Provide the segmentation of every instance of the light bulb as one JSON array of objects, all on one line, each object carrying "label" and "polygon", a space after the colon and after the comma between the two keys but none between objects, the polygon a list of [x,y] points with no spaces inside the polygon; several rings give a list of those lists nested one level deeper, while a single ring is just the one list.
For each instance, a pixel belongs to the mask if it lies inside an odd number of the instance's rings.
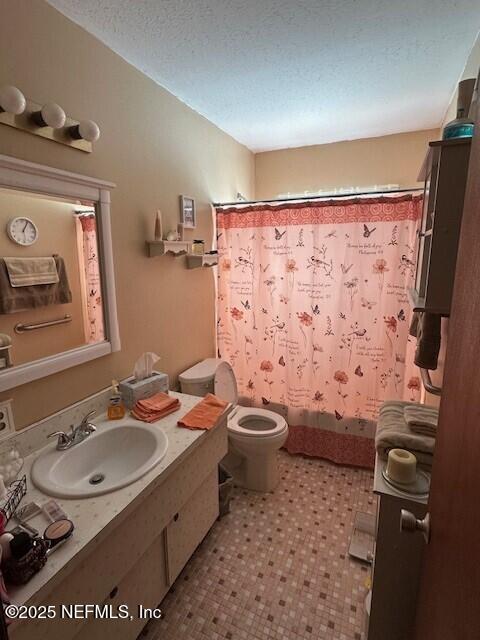
[{"label": "light bulb", "polygon": [[89,120],[85,120],[76,125],[70,127],[70,134],[73,139],[83,139],[89,142],[94,142],[98,140],[100,136],[100,129],[97,124],[93,121]]},{"label": "light bulb", "polygon": [[0,110],[16,115],[20,115],[25,111],[26,105],[26,99],[22,92],[16,87],[8,85],[0,88]]},{"label": "light bulb", "polygon": [[65,125],[66,115],[63,109],[57,103],[48,103],[43,106],[41,110],[33,113],[32,116],[37,125],[41,127],[49,126],[55,129],[60,129]]},{"label": "light bulb", "polygon": [[80,121],[79,128],[79,132],[82,138],[90,142],[95,142],[99,139],[100,135],[100,129],[94,121],[90,120]]}]

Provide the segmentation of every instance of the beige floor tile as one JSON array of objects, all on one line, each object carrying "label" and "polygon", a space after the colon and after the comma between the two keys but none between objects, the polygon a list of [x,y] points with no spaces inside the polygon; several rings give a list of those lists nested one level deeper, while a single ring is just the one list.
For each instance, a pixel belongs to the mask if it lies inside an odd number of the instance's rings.
[{"label": "beige floor tile", "polygon": [[374,513],[376,505],[372,490],[373,477],[370,471],[337,466],[321,460],[292,456],[282,451],[279,455],[282,479],[275,492],[266,495],[235,488],[230,513],[215,524],[184,569],[162,603],[164,619],[150,622],[141,635],[142,640],[363,640],[365,583],[370,569],[348,557],[348,547],[356,510]]}]

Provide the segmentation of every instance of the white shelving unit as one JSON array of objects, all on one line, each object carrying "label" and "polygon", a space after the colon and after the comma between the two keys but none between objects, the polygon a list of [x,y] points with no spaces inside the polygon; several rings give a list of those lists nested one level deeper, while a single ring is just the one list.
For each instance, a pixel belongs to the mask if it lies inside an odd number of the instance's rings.
[{"label": "white shelving unit", "polygon": [[383,477],[382,472],[387,464],[376,455],[373,491],[378,497],[374,560],[372,575],[371,608],[369,616],[368,640],[403,640],[413,637],[413,631],[420,574],[425,543],[421,535],[412,536],[406,533],[401,533],[399,525],[401,510],[404,509],[414,514],[419,520],[426,516],[428,498],[424,496],[417,496],[399,491],[388,485]]},{"label": "white shelving unit", "polygon": [[174,241],[162,240],[160,241],[147,241],[147,245],[149,257],[161,256],[169,253],[175,256],[187,255],[191,244],[186,241]]},{"label": "white shelving unit", "polygon": [[212,267],[218,264],[218,254],[205,254],[201,255],[195,254],[187,254],[187,267],[190,269],[205,267]]}]

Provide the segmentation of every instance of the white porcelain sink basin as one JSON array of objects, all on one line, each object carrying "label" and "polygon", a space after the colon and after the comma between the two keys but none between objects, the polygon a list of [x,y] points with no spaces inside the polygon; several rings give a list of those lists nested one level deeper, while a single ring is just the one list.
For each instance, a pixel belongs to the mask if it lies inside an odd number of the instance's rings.
[{"label": "white porcelain sink basin", "polygon": [[160,462],[165,455],[168,447],[168,439],[160,427],[130,420],[123,420],[119,422],[98,423],[96,431],[82,442],[64,451],[58,451],[54,444],[36,459],[32,467],[31,476],[34,483],[40,490],[52,496],[64,498],[80,498],[101,495],[129,485],[140,478]]}]

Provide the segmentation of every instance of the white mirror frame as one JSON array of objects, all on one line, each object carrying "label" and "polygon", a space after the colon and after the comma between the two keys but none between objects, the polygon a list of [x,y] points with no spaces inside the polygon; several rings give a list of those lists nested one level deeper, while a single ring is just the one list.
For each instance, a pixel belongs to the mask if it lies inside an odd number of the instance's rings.
[{"label": "white mirror frame", "polygon": [[22,191],[69,198],[87,200],[95,202],[98,219],[98,241],[101,260],[102,290],[104,301],[104,322],[106,337],[104,341],[90,345],[86,345],[27,363],[11,367],[0,372],[0,392],[4,391],[120,350],[120,342],[117,312],[111,233],[110,212],[110,191],[115,188],[115,184],[39,164],[28,162],[0,154],[0,187],[17,189]]}]

